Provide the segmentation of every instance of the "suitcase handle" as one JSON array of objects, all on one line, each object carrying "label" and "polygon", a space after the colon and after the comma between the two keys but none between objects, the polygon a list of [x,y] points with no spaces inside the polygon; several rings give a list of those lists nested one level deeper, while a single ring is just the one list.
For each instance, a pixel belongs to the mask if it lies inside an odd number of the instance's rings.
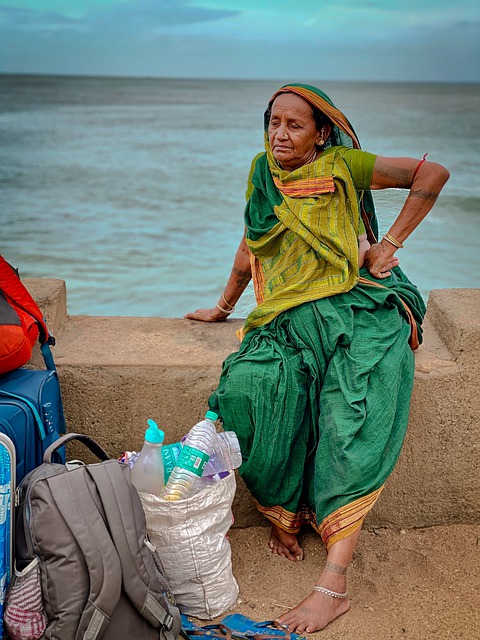
[{"label": "suitcase handle", "polygon": [[92,453],[102,461],[106,461],[111,459],[107,452],[96,442],[93,439],[86,435],[73,433],[68,433],[61,436],[50,445],[45,451],[43,459],[43,463],[51,463],[53,454],[60,448],[69,442],[75,440],[82,442]]}]

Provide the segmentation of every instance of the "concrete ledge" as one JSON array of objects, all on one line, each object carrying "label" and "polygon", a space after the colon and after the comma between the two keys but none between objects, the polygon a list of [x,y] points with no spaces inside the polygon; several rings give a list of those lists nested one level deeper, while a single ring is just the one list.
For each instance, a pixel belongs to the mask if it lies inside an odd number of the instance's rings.
[{"label": "concrete ledge", "polygon": [[42,311],[50,331],[55,337],[60,337],[61,331],[65,327],[67,319],[66,285],[64,281],[59,279],[38,278],[38,279],[32,278],[21,280],[37,303]]},{"label": "concrete ledge", "polygon": [[480,433],[480,290],[474,289],[433,290],[428,301],[425,341],[416,354],[416,370],[408,433],[398,466],[387,484],[376,510],[371,513],[369,522],[401,527],[408,526],[420,527],[441,524],[480,523]]},{"label": "concrete ledge", "polygon": [[[22,281],[40,308],[45,318],[48,329],[52,336],[57,340],[61,341],[61,334],[67,323],[67,315],[66,286],[63,280],[57,279],[37,278],[39,279],[27,278]],[[43,367],[43,359],[38,345],[34,347],[30,364],[36,367]]]},{"label": "concrete ledge", "polygon": [[[60,374],[68,429],[94,436],[114,457],[127,449],[138,449],[141,445],[147,418],[152,417],[165,429],[167,442],[177,441],[204,414],[208,397],[216,386],[224,357],[239,347],[235,332],[243,323],[235,320],[213,325],[179,319],[67,316],[63,287],[56,281],[25,281],[44,312],[58,327],[54,356]],[[480,290],[435,290],[429,298],[424,344],[416,353],[416,371],[409,430],[399,463],[367,522],[367,526],[418,527],[458,523],[471,524],[480,523],[480,465],[478,460],[480,412]],[[245,486],[240,480],[234,505],[235,525],[241,527],[264,524]]]},{"label": "concrete ledge", "polygon": [[480,352],[480,291],[476,289],[451,289],[449,290],[436,290],[431,292],[428,303],[428,318],[434,330],[444,343],[446,347],[456,361],[466,366],[472,366],[478,370],[480,364],[478,356]]}]

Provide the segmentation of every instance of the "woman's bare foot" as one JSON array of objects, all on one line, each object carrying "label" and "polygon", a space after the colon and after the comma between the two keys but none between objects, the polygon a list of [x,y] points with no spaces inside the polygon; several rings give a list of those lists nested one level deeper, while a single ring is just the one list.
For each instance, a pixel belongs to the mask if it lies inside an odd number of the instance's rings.
[{"label": "woman's bare foot", "polygon": [[360,526],[354,532],[332,544],[328,551],[324,569],[315,586],[324,590],[315,590],[294,608],[280,616],[276,622],[287,626],[291,632],[304,633],[313,633],[321,630],[338,617],[349,610],[350,604],[346,594],[347,586],[347,573],[360,532]]},{"label": "woman's bare foot", "polygon": [[324,628],[335,619],[349,610],[350,604],[348,598],[342,599],[333,597],[324,593],[314,591],[298,605],[278,618],[276,622],[287,626],[291,632],[302,633],[313,633]]},{"label": "woman's bare foot", "polygon": [[272,528],[270,538],[268,545],[272,553],[285,557],[294,562],[303,560],[304,556],[303,551],[298,542],[296,535],[287,532],[275,525],[272,525]]}]

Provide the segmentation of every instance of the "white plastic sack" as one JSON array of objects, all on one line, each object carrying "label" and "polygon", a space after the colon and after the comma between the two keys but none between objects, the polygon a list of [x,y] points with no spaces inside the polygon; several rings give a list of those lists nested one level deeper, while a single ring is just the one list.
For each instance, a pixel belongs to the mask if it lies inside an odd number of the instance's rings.
[{"label": "white plastic sack", "polygon": [[176,501],[166,501],[149,494],[141,493],[140,497],[145,511],[148,532],[151,542],[155,545],[177,605],[183,613],[202,619],[212,619],[222,614],[234,606],[239,592],[238,586],[232,572],[230,544],[226,535],[234,520],[231,509],[236,487],[235,474],[231,471],[228,476],[187,499]]}]

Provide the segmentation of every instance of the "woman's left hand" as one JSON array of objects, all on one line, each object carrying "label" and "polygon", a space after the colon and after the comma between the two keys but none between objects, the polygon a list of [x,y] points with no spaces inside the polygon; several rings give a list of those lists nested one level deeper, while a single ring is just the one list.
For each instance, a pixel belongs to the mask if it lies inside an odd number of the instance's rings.
[{"label": "woman's left hand", "polygon": [[190,319],[205,322],[221,322],[226,321],[229,315],[228,313],[222,312],[217,306],[210,309],[197,309],[195,312],[191,312],[184,315],[184,319]]},{"label": "woman's left hand", "polygon": [[387,248],[382,240],[380,242],[371,246],[365,256],[364,265],[373,276],[378,279],[383,279],[389,277],[391,273],[390,269],[400,264],[399,259],[393,255],[395,251],[395,247],[388,245]]}]

